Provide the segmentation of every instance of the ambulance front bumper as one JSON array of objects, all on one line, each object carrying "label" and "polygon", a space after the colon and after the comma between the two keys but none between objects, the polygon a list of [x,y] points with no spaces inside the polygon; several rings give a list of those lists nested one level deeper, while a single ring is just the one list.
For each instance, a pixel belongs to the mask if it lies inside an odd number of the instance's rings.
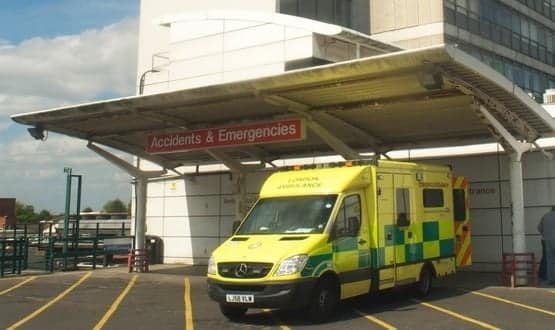
[{"label": "ambulance front bumper", "polygon": [[[270,282],[255,284],[242,284],[235,282],[226,282],[208,279],[208,293],[211,299],[221,304],[231,305],[240,307],[255,308],[272,308],[281,309],[298,308],[306,306],[308,303],[317,280],[316,278],[307,278],[293,281],[275,282]],[[242,302],[229,302],[234,297],[245,297],[243,301],[248,300],[248,303]]]}]

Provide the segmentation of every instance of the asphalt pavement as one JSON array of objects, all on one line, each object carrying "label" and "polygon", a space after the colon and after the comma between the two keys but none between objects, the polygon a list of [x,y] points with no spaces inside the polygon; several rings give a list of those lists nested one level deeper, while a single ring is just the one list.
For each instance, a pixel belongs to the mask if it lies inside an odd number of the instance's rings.
[{"label": "asphalt pavement", "polygon": [[128,273],[125,267],[87,271],[61,272],[45,275],[28,275],[0,279],[0,328],[17,329],[248,329],[385,329],[473,329],[477,328],[500,329],[552,329],[555,322],[555,286],[550,286],[509,288],[501,286],[500,274],[489,273],[461,272],[454,276],[434,281],[433,291],[426,299],[416,300],[408,290],[394,290],[371,297],[360,297],[343,303],[336,317],[325,324],[312,324],[304,319],[303,311],[250,310],[242,320],[233,323],[220,314],[217,304],[208,299],[206,291],[205,267],[160,265],[152,267],[149,273]]}]

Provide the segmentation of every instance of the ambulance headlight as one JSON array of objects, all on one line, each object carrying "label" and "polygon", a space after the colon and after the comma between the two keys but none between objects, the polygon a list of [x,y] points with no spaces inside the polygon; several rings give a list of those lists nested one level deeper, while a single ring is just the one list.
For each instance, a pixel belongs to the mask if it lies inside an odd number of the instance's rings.
[{"label": "ambulance headlight", "polygon": [[208,264],[208,268],[207,273],[212,275],[216,275],[217,273],[217,266],[213,254],[209,259]]},{"label": "ambulance headlight", "polygon": [[302,271],[306,264],[308,259],[308,255],[304,254],[296,255],[288,258],[282,261],[274,275],[278,276],[289,275],[297,273]]}]

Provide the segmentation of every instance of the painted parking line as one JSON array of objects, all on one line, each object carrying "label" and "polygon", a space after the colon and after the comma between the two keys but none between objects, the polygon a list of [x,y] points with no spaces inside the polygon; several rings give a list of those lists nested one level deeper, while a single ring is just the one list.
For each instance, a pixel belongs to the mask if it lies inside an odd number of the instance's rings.
[{"label": "painted parking line", "polygon": [[35,276],[31,277],[26,279],[27,280],[22,281],[19,283],[15,285],[10,288],[7,289],[0,292],[0,296],[1,296],[10,292],[18,288],[35,279],[37,277]]},{"label": "painted parking line", "polygon": [[428,303],[413,299],[413,301],[417,303],[435,310],[449,315],[456,318],[469,322],[487,329],[497,330],[501,330],[498,328],[490,324],[477,320],[473,318],[469,317],[463,315],[444,308]]},{"label": "painted parking line", "polygon": [[92,275],[92,272],[88,272],[83,276],[75,283],[67,289],[50,301],[21,320],[15,323],[7,328],[9,330],[16,329],[37,316],[45,310],[54,304],[62,299],[86,280]]},{"label": "painted parking line", "polygon": [[278,324],[281,330],[291,330],[291,328],[284,324],[281,319],[274,314],[273,314],[271,309],[264,309],[262,310],[266,313],[270,313],[275,323]]},{"label": "painted parking line", "polygon": [[368,320],[384,328],[385,329],[391,330],[395,330],[398,328],[396,328],[390,324],[387,323],[375,317],[364,313],[356,309],[354,309],[354,313],[355,312]]},{"label": "painted parking line", "polygon": [[93,329],[96,330],[102,329],[107,322],[110,318],[115,312],[118,308],[121,303],[126,296],[134,285],[138,277],[138,274],[135,274],[130,281],[126,287],[122,292],[114,301],[108,310],[105,314],[95,326]]},{"label": "painted parking line", "polygon": [[185,329],[188,330],[194,330],[192,313],[191,292],[191,286],[190,281],[188,277],[185,277],[184,282],[184,295],[185,317]]},{"label": "painted parking line", "polygon": [[524,308],[530,310],[542,313],[553,316],[555,316],[555,312],[528,305],[516,302],[510,300],[487,294],[475,291],[471,291],[470,293],[476,295],[484,297],[490,299],[502,302],[508,304]]}]

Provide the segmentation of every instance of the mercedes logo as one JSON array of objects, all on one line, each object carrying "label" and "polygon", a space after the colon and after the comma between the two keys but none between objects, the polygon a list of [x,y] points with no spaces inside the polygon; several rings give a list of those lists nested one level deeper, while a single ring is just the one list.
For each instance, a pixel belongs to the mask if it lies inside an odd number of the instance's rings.
[{"label": "mercedes logo", "polygon": [[248,267],[247,264],[243,263],[240,264],[240,265],[236,267],[235,271],[235,275],[238,277],[242,277],[246,276],[248,271]]}]

